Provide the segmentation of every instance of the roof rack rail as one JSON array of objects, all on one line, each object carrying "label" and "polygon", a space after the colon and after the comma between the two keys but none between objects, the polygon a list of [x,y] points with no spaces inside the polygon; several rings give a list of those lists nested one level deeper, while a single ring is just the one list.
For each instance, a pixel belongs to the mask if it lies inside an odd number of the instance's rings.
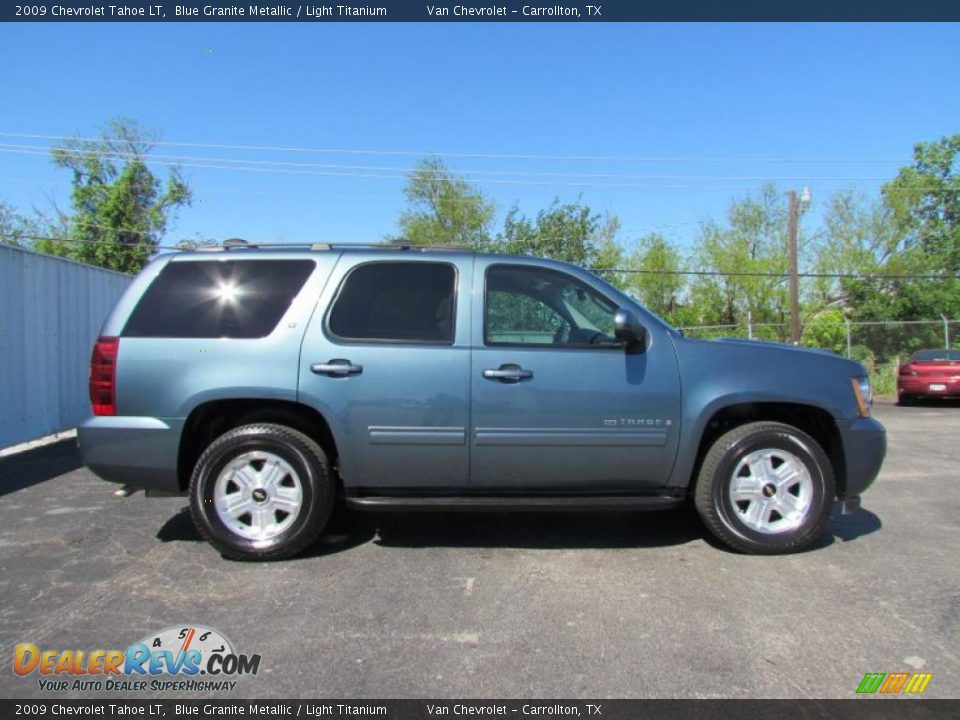
[{"label": "roof rack rail", "polygon": [[360,249],[364,248],[375,249],[393,249],[403,251],[441,251],[474,252],[476,248],[460,245],[428,244],[424,245],[412,243],[404,240],[396,240],[381,242],[320,242],[262,243],[258,242],[252,243],[241,238],[229,238],[224,241],[221,246],[200,246],[197,250],[215,251],[237,249],[280,248],[293,248],[300,247],[316,251],[322,251],[340,248]]},{"label": "roof rack rail", "polygon": [[402,240],[394,240],[376,243],[350,242],[331,242],[317,243],[313,244],[313,249],[354,248],[393,249],[405,251],[413,250],[474,252],[474,248],[462,245],[430,244],[417,244]]},{"label": "roof rack rail", "polygon": [[416,244],[405,241],[393,241],[385,245],[389,247],[396,247],[402,250],[412,250],[445,251],[474,252],[475,248],[463,245],[445,244]]},{"label": "roof rack rail", "polygon": [[182,250],[192,250],[196,252],[220,252],[241,249],[302,248],[313,251],[325,251],[342,248],[347,249],[378,249],[383,250],[449,252],[476,252],[475,248],[462,245],[429,244],[423,245],[400,240],[380,242],[280,242],[276,243],[268,242],[252,242],[239,238],[230,238],[223,241],[222,245],[202,245],[192,248],[184,246]]}]

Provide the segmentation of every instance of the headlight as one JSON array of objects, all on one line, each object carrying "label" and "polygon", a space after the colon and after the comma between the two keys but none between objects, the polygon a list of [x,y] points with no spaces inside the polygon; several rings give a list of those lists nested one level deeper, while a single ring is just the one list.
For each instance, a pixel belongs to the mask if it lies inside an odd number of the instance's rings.
[{"label": "headlight", "polygon": [[869,417],[873,398],[870,382],[868,377],[856,377],[851,379],[851,384],[857,403],[859,413],[861,417]]}]

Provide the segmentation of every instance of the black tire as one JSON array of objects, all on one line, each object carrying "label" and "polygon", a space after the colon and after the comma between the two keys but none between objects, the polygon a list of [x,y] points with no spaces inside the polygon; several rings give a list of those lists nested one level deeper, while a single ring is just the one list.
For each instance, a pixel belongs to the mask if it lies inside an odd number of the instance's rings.
[{"label": "black tire", "polygon": [[[800,552],[815,545],[824,532],[831,513],[835,496],[834,472],[828,457],[816,441],[798,428],[783,423],[763,421],[750,423],[737,427],[720,437],[707,452],[698,476],[694,494],[695,505],[707,529],[725,545],[744,553],[773,555]],[[770,534],[757,531],[746,524],[729,496],[731,482],[741,460],[752,452],[765,449],[787,451],[804,465],[812,481],[809,506],[796,528]]]},{"label": "black tire", "polygon": [[897,404],[902,407],[915,406],[918,402],[918,397],[902,394],[904,395],[898,395],[898,399]]},{"label": "black tire", "polygon": [[[283,425],[256,423],[236,428],[219,437],[207,447],[195,465],[189,487],[191,515],[200,534],[225,556],[232,559],[261,561],[281,559],[297,555],[315,542],[327,524],[336,501],[336,487],[326,455],[318,444],[307,435]],[[218,476],[227,464],[246,453],[258,451],[268,452],[280,458],[292,468],[298,478],[301,496],[300,507],[285,530],[266,540],[249,539],[231,529],[221,518],[215,507],[214,493]],[[285,517],[281,511],[276,517]]]}]

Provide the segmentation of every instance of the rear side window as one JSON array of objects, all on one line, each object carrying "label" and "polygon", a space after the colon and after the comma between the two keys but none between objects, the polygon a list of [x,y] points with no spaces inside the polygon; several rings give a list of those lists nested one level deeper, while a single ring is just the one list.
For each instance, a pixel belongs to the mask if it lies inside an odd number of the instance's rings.
[{"label": "rear side window", "polygon": [[280,260],[244,261],[229,261],[170,262],[148,288],[124,328],[123,335],[133,337],[200,338],[264,338],[272,332],[316,266],[311,260]]},{"label": "rear side window", "polygon": [[448,263],[416,262],[383,262],[360,265],[349,273],[330,312],[328,324],[330,333],[340,339],[351,341],[368,341],[452,344],[454,338],[456,269]]}]

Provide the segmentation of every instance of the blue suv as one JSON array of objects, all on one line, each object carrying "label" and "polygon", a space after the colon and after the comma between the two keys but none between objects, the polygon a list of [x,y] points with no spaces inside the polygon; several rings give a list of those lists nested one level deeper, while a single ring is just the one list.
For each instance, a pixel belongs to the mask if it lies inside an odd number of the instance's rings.
[{"label": "blue suv", "polygon": [[223,247],[160,256],[143,269],[107,319],[93,352],[89,382],[94,415],[78,431],[83,462],[103,479],[145,489],[148,495],[188,495],[196,527],[223,555],[241,559],[271,559],[296,555],[317,540],[337,503],[370,510],[611,510],[671,508],[692,500],[710,533],[742,552],[773,554],[806,550],[822,535],[835,501],[851,512],[878,473],[885,453],[885,429],[870,416],[870,388],[862,365],[825,352],[750,341],[690,339],[590,272],[568,264],[537,258],[489,255],[445,248],[318,245],[271,247],[229,242]]}]

